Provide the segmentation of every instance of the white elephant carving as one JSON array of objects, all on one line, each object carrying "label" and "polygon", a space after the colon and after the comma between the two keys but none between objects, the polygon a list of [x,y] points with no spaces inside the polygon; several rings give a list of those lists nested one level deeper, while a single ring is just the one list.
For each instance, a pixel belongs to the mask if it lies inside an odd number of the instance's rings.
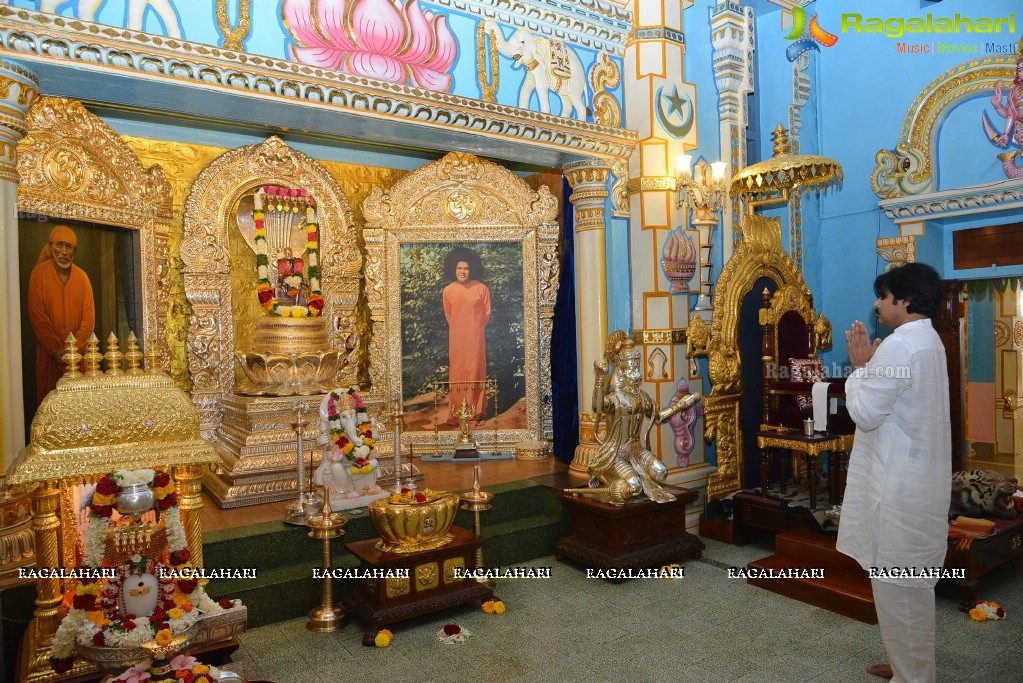
[{"label": "white elephant carving", "polygon": [[[142,31],[146,9],[151,7],[161,20],[166,28],[166,36],[179,39],[182,37],[179,20],[172,0],[127,0],[128,12],[128,19],[125,28],[136,31]],[[105,0],[73,0],[76,10],[76,17],[82,20],[93,22],[99,8]],[[40,0],[39,11],[56,14],[59,8],[64,5],[69,4],[69,0]]]},{"label": "white elephant carving", "polygon": [[[313,475],[314,483],[321,486],[328,483],[333,493],[331,500],[331,509],[335,511],[367,506],[370,502],[389,494],[377,485],[377,479],[381,472],[380,464],[364,441],[358,430],[359,415],[368,418],[357,394],[352,394],[343,389],[335,389],[325,396],[320,405],[321,433],[316,442],[323,447],[322,462]],[[337,420],[353,447],[352,455],[364,457],[372,468],[371,472],[357,473],[352,471],[353,461],[348,459],[335,444],[331,438],[331,404]]]},{"label": "white elephant carving", "polygon": [[534,34],[521,27],[506,39],[497,23],[492,20],[485,20],[484,30],[496,43],[499,54],[514,60],[514,67],[522,66],[526,73],[519,92],[519,108],[528,108],[533,91],[537,95],[540,111],[550,113],[549,93],[553,92],[561,98],[561,115],[583,120],[592,113],[586,102],[588,90],[585,70],[576,52],[563,42]]}]

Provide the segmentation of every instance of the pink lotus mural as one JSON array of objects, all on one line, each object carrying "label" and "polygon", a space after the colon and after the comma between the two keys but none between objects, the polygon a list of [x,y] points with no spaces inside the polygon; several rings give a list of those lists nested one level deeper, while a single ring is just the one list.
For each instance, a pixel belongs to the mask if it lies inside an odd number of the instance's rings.
[{"label": "pink lotus mural", "polygon": [[350,74],[446,92],[452,88],[452,76],[448,73],[456,61],[458,46],[445,17],[420,8],[418,0],[283,0],[282,17],[287,28],[296,43],[289,46],[291,59],[307,65],[338,70]]}]

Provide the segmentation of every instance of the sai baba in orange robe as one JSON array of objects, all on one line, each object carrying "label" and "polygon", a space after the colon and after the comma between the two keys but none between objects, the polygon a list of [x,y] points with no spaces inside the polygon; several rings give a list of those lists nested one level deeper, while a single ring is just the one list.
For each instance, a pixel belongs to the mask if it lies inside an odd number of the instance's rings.
[{"label": "sai baba in orange robe", "polygon": [[452,384],[448,399],[450,411],[454,413],[461,404],[462,398],[467,398],[470,406],[475,406],[475,419],[486,414],[487,400],[482,385],[458,387],[459,382],[483,382],[487,375],[487,365],[485,329],[491,317],[491,297],[489,287],[476,280],[470,280],[464,284],[457,281],[450,283],[443,291],[443,303],[445,315],[449,326],[449,380]]},{"label": "sai baba in orange robe", "polygon": [[37,339],[36,356],[36,386],[37,406],[50,391],[55,388],[57,380],[63,375],[66,368],[58,359],[64,354],[65,342],[69,333],[74,333],[80,352],[94,331],[95,315],[93,292],[88,276],[82,269],[72,264],[68,281],[65,285],[58,275],[52,259],[46,259],[35,266],[31,272],[28,291],[28,310],[31,323]]}]

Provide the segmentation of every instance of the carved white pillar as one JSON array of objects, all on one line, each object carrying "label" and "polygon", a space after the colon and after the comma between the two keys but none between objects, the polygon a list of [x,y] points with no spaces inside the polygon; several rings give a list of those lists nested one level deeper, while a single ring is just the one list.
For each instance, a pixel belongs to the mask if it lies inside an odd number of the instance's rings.
[{"label": "carved white pillar", "polygon": [[22,391],[21,326],[17,199],[17,177],[16,154],[18,141],[26,134],[26,115],[30,105],[38,93],[38,81],[33,74],[19,66],[5,60],[0,60],[0,257],[3,297],[0,297],[0,388],[0,446],[2,453],[1,481],[9,466],[25,443],[24,416],[24,404]]},{"label": "carved white pillar", "polygon": [[[726,174],[729,178],[747,165],[746,129],[748,125],[747,95],[753,91],[754,14],[752,9],[737,2],[719,3],[711,11],[711,28],[714,75],[718,90],[720,150],[721,159],[731,164]],[[739,237],[736,217],[741,215],[744,209],[733,204],[732,210],[726,209],[722,211],[721,231],[723,248],[722,254],[723,262],[727,262],[731,256],[734,243]]]},{"label": "carved white pillar", "polygon": [[573,190],[570,200],[574,208],[576,314],[578,391],[580,412],[580,441],[570,468],[570,474],[580,478],[588,478],[588,463],[597,446],[593,430],[595,416],[590,412],[594,382],[593,364],[602,357],[607,333],[606,271],[605,256],[605,201],[608,195],[608,180],[611,168],[610,163],[600,160],[588,160],[569,164],[562,169]]}]

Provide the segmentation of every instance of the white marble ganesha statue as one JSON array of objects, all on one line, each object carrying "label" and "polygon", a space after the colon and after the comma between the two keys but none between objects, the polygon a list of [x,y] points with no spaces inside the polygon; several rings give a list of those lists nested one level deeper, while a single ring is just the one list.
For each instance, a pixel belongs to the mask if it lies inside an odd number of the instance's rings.
[{"label": "white marble ganesha statue", "polygon": [[314,484],[328,486],[332,492],[331,507],[334,511],[367,506],[372,501],[387,495],[377,484],[377,479],[380,474],[380,466],[373,452],[375,444],[371,421],[361,398],[353,386],[347,390],[339,388],[331,391],[320,403],[320,414],[321,432],[317,443],[323,447],[323,457],[319,467],[314,474]]}]

